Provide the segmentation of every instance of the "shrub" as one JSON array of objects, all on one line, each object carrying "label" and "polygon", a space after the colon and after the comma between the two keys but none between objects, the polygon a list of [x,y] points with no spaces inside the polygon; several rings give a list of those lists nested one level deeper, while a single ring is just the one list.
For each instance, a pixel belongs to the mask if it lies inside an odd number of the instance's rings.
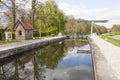
[{"label": "shrub", "polygon": [[15,35],[16,34],[12,33],[12,39],[15,39]]},{"label": "shrub", "polygon": [[39,37],[39,32],[33,32],[33,37]]},{"label": "shrub", "polygon": [[2,40],[5,41],[5,33],[2,33]]}]

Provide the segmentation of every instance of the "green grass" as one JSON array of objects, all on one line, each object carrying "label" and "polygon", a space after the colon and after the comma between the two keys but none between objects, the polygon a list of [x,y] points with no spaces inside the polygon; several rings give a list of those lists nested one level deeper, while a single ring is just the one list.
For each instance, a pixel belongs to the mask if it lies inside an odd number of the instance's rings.
[{"label": "green grass", "polygon": [[108,42],[112,43],[112,44],[120,47],[120,40],[114,39],[110,37],[113,36],[118,35],[118,32],[117,34],[115,33],[107,33],[103,35],[100,35],[101,38],[105,40],[106,38]]},{"label": "green grass", "polygon": [[0,45],[3,44],[11,43],[16,42],[18,41],[15,40],[11,40],[13,41],[0,41]]},{"label": "green grass", "polygon": [[[20,42],[18,41],[14,39],[14,40],[9,41],[1,40],[0,41],[0,45],[3,44],[8,44],[9,43]],[[48,36],[46,37],[34,37],[34,39],[40,39],[49,38],[53,36]]]},{"label": "green grass", "polygon": [[120,35],[120,32],[110,32],[103,35],[111,36]]}]

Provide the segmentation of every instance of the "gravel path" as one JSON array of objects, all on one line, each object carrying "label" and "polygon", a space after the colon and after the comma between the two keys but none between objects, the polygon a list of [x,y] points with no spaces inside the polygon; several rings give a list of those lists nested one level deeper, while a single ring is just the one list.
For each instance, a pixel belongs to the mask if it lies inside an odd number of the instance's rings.
[{"label": "gravel path", "polygon": [[117,36],[112,36],[112,38],[119,40],[120,40],[120,35],[115,35]]},{"label": "gravel path", "polygon": [[[118,79],[119,80],[120,80],[120,47],[115,46],[110,43],[106,41],[105,41],[97,36],[91,36],[92,39],[99,48],[102,54],[106,59],[110,66],[114,71],[116,76]],[[112,73],[110,74],[115,74],[113,73]]]},{"label": "gravel path", "polygon": [[0,51],[1,51],[14,48],[27,45],[36,43],[42,41],[40,42],[44,41],[58,38],[62,37],[63,36],[58,36],[56,37],[46,38],[42,39],[30,40],[25,40],[20,42],[16,42],[7,44],[4,44],[0,45]]}]

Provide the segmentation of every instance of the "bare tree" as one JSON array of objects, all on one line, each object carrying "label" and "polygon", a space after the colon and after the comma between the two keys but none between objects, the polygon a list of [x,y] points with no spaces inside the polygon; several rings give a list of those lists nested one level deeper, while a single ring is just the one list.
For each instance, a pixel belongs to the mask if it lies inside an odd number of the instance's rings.
[{"label": "bare tree", "polygon": [[33,27],[36,25],[34,24],[35,22],[35,18],[36,6],[37,0],[32,0],[32,22],[31,22]]},{"label": "bare tree", "polygon": [[[12,22],[14,27],[16,20],[16,6],[15,1],[17,0],[1,0],[0,3],[2,3],[5,7],[6,5],[6,9],[7,8],[11,11],[12,15]],[[8,15],[5,15],[11,17],[6,13],[6,12],[4,13]]]},{"label": "bare tree", "polygon": [[13,26],[15,26],[16,20],[16,6],[15,1],[17,0],[11,0],[12,4],[12,10],[13,22]]},{"label": "bare tree", "polygon": [[111,31],[115,32],[119,32],[120,30],[120,24],[114,24],[111,29]]}]

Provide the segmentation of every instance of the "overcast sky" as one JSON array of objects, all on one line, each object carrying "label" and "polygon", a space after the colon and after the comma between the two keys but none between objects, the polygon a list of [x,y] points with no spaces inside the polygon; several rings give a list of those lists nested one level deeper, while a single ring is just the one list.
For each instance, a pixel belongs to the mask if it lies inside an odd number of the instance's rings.
[{"label": "overcast sky", "polygon": [[57,3],[60,9],[63,10],[66,15],[72,15],[76,18],[82,18],[88,20],[109,20],[109,22],[107,23],[102,24],[104,23],[100,24],[102,25],[106,25],[104,26],[110,27],[114,24],[120,24],[120,0],[56,0]]},{"label": "overcast sky", "polygon": [[[107,27],[112,27],[113,24],[120,24],[120,0],[55,0],[57,3],[60,9],[63,10],[66,15],[72,15],[76,18],[80,18],[88,20],[109,20],[109,22],[103,24],[103,23],[100,25],[105,25]],[[29,2],[25,5],[28,7],[31,6],[29,5],[31,1],[27,1]],[[41,1],[43,0],[39,0]]]}]

